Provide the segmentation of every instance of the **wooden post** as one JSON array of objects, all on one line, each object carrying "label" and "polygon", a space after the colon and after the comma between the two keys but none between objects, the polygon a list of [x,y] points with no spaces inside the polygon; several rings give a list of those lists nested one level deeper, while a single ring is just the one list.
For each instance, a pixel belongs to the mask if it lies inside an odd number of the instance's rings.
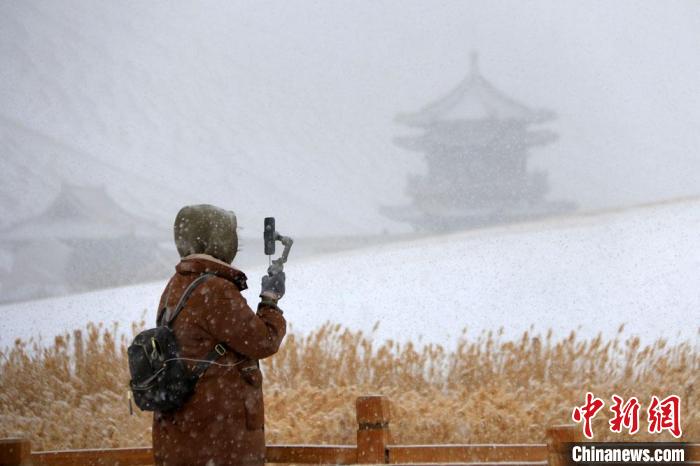
[{"label": "wooden post", "polygon": [[0,439],[0,466],[23,466],[30,465],[31,446],[29,440],[25,438],[8,438],[4,439]]},{"label": "wooden post", "polygon": [[566,447],[566,443],[581,442],[582,438],[581,430],[580,426],[574,425],[557,425],[546,428],[546,434],[548,454],[548,462],[549,466],[566,466],[570,464],[569,452]]},{"label": "wooden post", "polygon": [[358,425],[357,438],[357,462],[367,464],[382,464],[388,462],[386,446],[391,442],[389,426],[390,416],[390,402],[385,396],[365,396],[357,398],[356,405],[356,413]]}]

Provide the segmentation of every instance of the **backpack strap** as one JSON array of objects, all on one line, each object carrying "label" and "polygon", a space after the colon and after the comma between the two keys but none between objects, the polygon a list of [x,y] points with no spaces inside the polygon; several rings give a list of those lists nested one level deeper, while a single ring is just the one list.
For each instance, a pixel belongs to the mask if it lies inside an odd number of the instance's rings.
[{"label": "backpack strap", "polygon": [[167,291],[165,299],[163,302],[163,306],[159,309],[157,313],[156,326],[160,326],[163,318],[167,310],[167,303],[169,300],[172,288],[172,278],[167,286]]},{"label": "backpack strap", "polygon": [[219,358],[225,355],[227,351],[227,346],[223,343],[219,343],[214,346],[214,349],[207,354],[204,359],[197,363],[191,373],[194,381],[196,382],[210,366],[211,364]]},{"label": "backpack strap", "polygon": [[[222,342],[216,344],[212,350],[199,362],[195,366],[191,373],[192,379],[195,383],[211,365],[215,361],[226,354],[227,350],[226,344]],[[198,285],[202,283],[214,274],[206,273],[196,278],[188,287],[187,287],[179,301],[171,317],[165,316],[163,317],[167,318],[166,326],[170,327],[172,323],[182,310],[190,296]]]},{"label": "backpack strap", "polygon": [[170,328],[172,324],[184,307],[191,294],[192,294],[196,287],[213,275],[214,274],[206,273],[196,278],[186,289],[180,299],[173,313],[169,317],[167,314],[164,316],[166,320],[165,325]]}]

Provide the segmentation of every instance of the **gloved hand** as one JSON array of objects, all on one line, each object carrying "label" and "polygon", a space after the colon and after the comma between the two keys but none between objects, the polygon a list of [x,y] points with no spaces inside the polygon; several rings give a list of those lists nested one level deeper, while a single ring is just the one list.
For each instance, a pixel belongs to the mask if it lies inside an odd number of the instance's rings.
[{"label": "gloved hand", "polygon": [[260,297],[271,300],[275,303],[282,298],[285,292],[285,281],[286,277],[284,272],[280,270],[275,270],[271,267],[268,271],[267,275],[262,277],[262,284]]}]

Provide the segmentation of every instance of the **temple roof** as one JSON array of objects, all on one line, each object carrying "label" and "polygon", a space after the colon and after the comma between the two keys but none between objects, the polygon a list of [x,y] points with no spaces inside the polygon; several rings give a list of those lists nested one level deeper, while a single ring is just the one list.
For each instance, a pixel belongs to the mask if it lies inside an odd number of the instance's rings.
[{"label": "temple roof", "polygon": [[443,97],[414,113],[398,114],[395,121],[411,126],[426,127],[440,121],[457,120],[513,120],[534,123],[545,121],[554,117],[553,113],[547,110],[539,109],[532,109],[514,100],[502,93],[483,77],[479,71],[477,54],[472,53],[470,74],[455,88]]},{"label": "temple roof", "polygon": [[116,238],[126,236],[135,236],[156,238],[164,236],[162,230],[147,220],[131,214],[116,203],[108,194],[103,187],[81,186],[63,183],[56,199],[40,214],[24,220],[0,232],[0,238],[7,240],[66,239],[97,239]]}]

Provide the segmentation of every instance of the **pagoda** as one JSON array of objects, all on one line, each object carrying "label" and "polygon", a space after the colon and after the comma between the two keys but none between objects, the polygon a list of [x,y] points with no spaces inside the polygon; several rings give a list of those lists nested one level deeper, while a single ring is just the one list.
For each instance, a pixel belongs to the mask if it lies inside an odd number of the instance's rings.
[{"label": "pagoda", "polygon": [[167,230],[122,208],[107,192],[103,186],[85,186],[62,183],[60,190],[52,203],[41,213],[21,221],[10,227],[0,230],[0,252],[10,257],[9,264],[0,264],[0,303],[40,298],[137,283],[161,278],[174,259],[174,252],[160,246],[168,237]]},{"label": "pagoda", "polygon": [[423,153],[427,167],[426,174],[408,177],[407,194],[414,201],[408,206],[386,206],[381,209],[387,217],[410,224],[417,230],[453,230],[547,215],[571,209],[573,204],[545,200],[548,189],[547,173],[528,169],[529,148],[551,144],[558,136],[549,130],[532,128],[555,118],[553,112],[542,109],[532,109],[506,96],[485,79],[479,71],[477,54],[472,53],[470,73],[460,84],[445,96],[414,113],[399,114],[395,120],[421,133],[394,139],[399,147]]}]

